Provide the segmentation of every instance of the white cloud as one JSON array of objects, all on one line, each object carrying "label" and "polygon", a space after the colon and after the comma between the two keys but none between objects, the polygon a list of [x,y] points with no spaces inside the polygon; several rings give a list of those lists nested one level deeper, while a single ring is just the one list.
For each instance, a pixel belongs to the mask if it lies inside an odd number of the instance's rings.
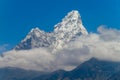
[{"label": "white cloud", "polygon": [[52,66],[51,62],[54,58],[53,55],[49,54],[50,53],[46,51],[48,50],[41,48],[37,49],[28,50],[16,51],[10,51],[6,53],[4,53],[4,57],[0,58],[0,67],[9,67],[7,66],[11,67],[15,67],[27,69],[38,70],[42,71],[47,70],[47,69],[52,70]]},{"label": "white cloud", "polygon": [[120,31],[116,29],[110,29],[112,28],[107,29],[106,26],[100,26],[98,29],[99,34],[100,33],[101,40],[102,39],[106,41],[120,41],[120,37],[119,34],[120,36]]},{"label": "white cloud", "polygon": [[0,67],[5,67],[9,66],[12,67],[17,67],[27,69],[37,70],[44,71],[52,71],[58,69],[64,69],[68,70],[72,69],[77,66],[81,63],[91,58],[91,57],[95,57],[99,59],[113,61],[120,61],[120,39],[119,34],[120,36],[120,31],[115,29],[108,29],[103,27],[105,26],[100,26],[98,29],[99,34],[95,33],[90,33],[89,35],[85,36],[81,36],[74,41],[73,41],[66,45],[64,49],[59,51],[54,54],[49,51],[49,49],[46,49],[42,48],[29,50],[15,51],[10,51],[4,54],[4,57],[1,57],[0,60]]},{"label": "white cloud", "polygon": [[8,44],[4,44],[0,46],[0,53],[5,52],[6,51],[8,46],[10,46]]}]

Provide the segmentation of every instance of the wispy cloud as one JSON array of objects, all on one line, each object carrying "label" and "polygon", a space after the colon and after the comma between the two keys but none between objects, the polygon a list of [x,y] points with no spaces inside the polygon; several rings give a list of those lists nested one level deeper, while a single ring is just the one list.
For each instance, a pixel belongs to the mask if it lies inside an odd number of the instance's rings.
[{"label": "wispy cloud", "polygon": [[4,44],[0,46],[0,53],[7,51],[7,47],[10,46],[8,44]]},{"label": "wispy cloud", "polygon": [[11,51],[4,53],[4,57],[0,57],[0,67],[17,67],[27,69],[37,70],[44,71],[52,71],[58,69],[64,69],[68,70],[72,69],[80,64],[85,61],[93,57],[103,60],[116,61],[120,61],[120,31],[115,29],[110,29],[103,27],[105,26],[100,26],[98,29],[98,33],[90,33],[89,35],[85,36],[81,36],[74,41],[70,42],[69,44],[65,45],[64,49],[63,49],[59,51],[54,54],[49,51],[49,49],[45,48],[34,49],[30,50],[12,51]]}]

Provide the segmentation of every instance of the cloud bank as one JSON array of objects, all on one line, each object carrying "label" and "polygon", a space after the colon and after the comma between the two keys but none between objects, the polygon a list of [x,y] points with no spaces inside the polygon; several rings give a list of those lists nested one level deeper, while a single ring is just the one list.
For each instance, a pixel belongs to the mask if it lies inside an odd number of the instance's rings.
[{"label": "cloud bank", "polygon": [[78,37],[75,41],[71,41],[69,44],[65,45],[64,49],[60,50],[55,53],[51,53],[48,48],[43,48],[28,50],[15,51],[11,51],[4,53],[4,56],[0,57],[0,67],[16,67],[31,70],[48,71],[53,71],[59,69],[61,69],[70,70],[74,68],[85,61],[93,57],[103,60],[114,61],[119,61],[120,63],[120,31],[115,29],[110,29],[103,27],[105,26],[100,26],[98,29],[98,33],[90,33],[90,34],[86,36],[82,36]]}]

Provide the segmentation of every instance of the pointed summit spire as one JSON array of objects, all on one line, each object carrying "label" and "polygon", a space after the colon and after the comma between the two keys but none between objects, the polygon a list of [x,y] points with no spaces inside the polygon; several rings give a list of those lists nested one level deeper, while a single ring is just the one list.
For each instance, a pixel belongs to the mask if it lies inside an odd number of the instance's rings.
[{"label": "pointed summit spire", "polygon": [[77,10],[73,10],[67,14],[63,20],[70,19],[80,19],[80,15],[78,11]]},{"label": "pointed summit spire", "polygon": [[72,11],[68,13],[65,17],[65,18],[62,19],[62,22],[61,22],[56,25],[55,26],[54,32],[57,32],[61,31],[59,32],[64,31],[62,32],[66,31],[64,32],[68,31],[66,32],[71,32],[75,31],[75,33],[77,29],[77,32],[82,32],[80,33],[84,35],[88,34],[87,30],[85,28],[82,23],[81,17],[78,11],[76,10],[72,10]]},{"label": "pointed summit spire", "polygon": [[81,18],[79,12],[76,10],[74,10],[70,12],[65,16],[66,17],[62,19],[62,22],[61,22],[56,25],[55,26],[54,32],[55,34],[56,39],[55,37],[56,41],[55,39],[56,42],[54,43],[54,47],[56,50],[59,49],[63,48],[64,45],[72,40],[73,40],[77,37],[83,35],[87,35],[88,33],[84,26],[83,26]]}]

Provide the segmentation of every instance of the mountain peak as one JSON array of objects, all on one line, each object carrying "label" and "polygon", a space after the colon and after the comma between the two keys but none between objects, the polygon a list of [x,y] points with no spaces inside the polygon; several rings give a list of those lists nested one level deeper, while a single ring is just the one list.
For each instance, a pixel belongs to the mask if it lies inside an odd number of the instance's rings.
[{"label": "mountain peak", "polygon": [[40,37],[40,35],[44,34],[44,31],[41,31],[37,26],[36,28],[32,28],[30,32],[28,34],[24,40],[21,41],[24,42],[28,39],[33,38],[37,37],[36,38]]},{"label": "mountain peak", "polygon": [[67,31],[69,32],[75,30],[75,31],[78,30],[80,30],[78,31],[86,35],[87,34],[88,34],[87,30],[85,28],[82,24],[81,16],[80,15],[78,11],[77,10],[73,10],[67,14],[62,20],[62,22],[61,22],[56,25],[55,26],[54,32],[55,30],[55,32],[59,32],[60,30],[60,32]]},{"label": "mountain peak", "polygon": [[37,27],[36,28],[32,28],[30,32],[39,31],[41,30]]},{"label": "mountain peak", "polygon": [[75,13],[79,14],[79,11],[77,10],[73,10],[70,12],[68,13]]},{"label": "mountain peak", "polygon": [[79,12],[76,10],[72,10],[72,11],[68,13],[65,17],[65,19],[64,17],[62,21],[69,21],[80,20],[81,17]]},{"label": "mountain peak", "polygon": [[27,35],[20,43],[21,44],[18,44],[15,48],[15,50],[19,50],[24,49],[22,50],[26,49],[24,50],[29,49],[42,47],[48,47],[49,46],[48,35],[43,31],[42,31],[37,27],[32,29],[31,30]]},{"label": "mountain peak", "polygon": [[41,32],[41,31],[37,26],[36,28],[32,28],[30,32],[29,33],[37,32]]},{"label": "mountain peak", "polygon": [[70,12],[62,19],[62,21],[56,25],[55,26],[54,32],[56,37],[56,40],[55,45],[54,43],[56,49],[64,48],[62,47],[68,42],[75,39],[77,36],[85,35],[89,34],[88,33],[84,26],[83,26],[81,18],[79,12],[76,10],[74,10]]},{"label": "mountain peak", "polygon": [[73,10],[67,14],[66,18],[78,18],[76,19],[80,18],[80,16],[79,11],[75,10]]},{"label": "mountain peak", "polygon": [[42,47],[51,47],[55,50],[62,49],[65,44],[68,43],[73,40],[77,37],[83,35],[87,35],[88,33],[84,26],[83,26],[81,18],[79,12],[77,10],[73,10],[67,14],[62,20],[61,22],[56,25],[55,24],[55,28],[53,32],[51,33],[47,33],[43,31],[41,31],[38,27],[31,29],[31,30],[25,38],[26,39],[23,39],[19,45],[17,45],[15,49],[19,50],[22,49],[28,49]]}]

